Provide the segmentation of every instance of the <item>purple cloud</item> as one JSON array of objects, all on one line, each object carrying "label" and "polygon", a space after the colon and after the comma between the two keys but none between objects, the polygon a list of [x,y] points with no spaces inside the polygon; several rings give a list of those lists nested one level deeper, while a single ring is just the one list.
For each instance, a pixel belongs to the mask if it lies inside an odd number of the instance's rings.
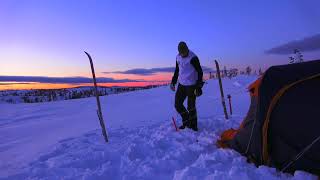
[{"label": "purple cloud", "polygon": [[[53,77],[35,76],[0,76],[0,82],[6,82],[10,81],[19,82],[30,82],[49,83],[75,84],[82,83],[91,83],[93,82],[92,78],[82,77]],[[135,80],[125,79],[116,80],[112,78],[108,78],[100,77],[101,78],[97,78],[97,82],[100,83],[110,83],[129,82],[140,82],[139,80]]]},{"label": "purple cloud", "polygon": [[[131,69],[124,71],[105,72],[102,72],[106,74],[112,73],[123,74],[130,74],[146,76],[151,75],[158,73],[173,73],[175,69],[175,67],[166,67],[162,68],[155,68],[147,69],[143,68]],[[205,66],[202,66],[203,71],[206,72],[210,72],[214,71],[213,69]]]},{"label": "purple cloud", "polygon": [[298,49],[301,51],[309,51],[320,50],[320,34],[316,34],[316,35],[299,40],[293,41],[287,43],[270,49],[264,52],[267,54],[292,54],[294,50],[294,49]]}]

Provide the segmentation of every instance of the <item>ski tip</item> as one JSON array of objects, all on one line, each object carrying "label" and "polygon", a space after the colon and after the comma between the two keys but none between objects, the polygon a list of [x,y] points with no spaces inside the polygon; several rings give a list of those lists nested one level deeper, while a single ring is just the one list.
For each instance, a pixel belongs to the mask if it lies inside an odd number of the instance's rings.
[{"label": "ski tip", "polygon": [[218,64],[218,61],[217,60],[213,60],[216,61],[214,62]]},{"label": "ski tip", "polygon": [[89,53],[85,51],[83,52],[89,57],[87,58],[91,59],[91,57]]}]

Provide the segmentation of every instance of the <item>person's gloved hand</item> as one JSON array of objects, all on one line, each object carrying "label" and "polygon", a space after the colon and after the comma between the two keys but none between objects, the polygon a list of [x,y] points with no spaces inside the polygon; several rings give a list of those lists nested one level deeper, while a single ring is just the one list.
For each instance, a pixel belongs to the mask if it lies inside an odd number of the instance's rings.
[{"label": "person's gloved hand", "polygon": [[170,84],[170,89],[173,91],[175,91],[175,85],[174,84]]},{"label": "person's gloved hand", "polygon": [[205,83],[206,82],[201,81],[197,82],[197,86],[196,84],[197,88],[202,88]]},{"label": "person's gloved hand", "polygon": [[202,81],[198,82],[194,91],[194,94],[198,97],[202,95],[202,88],[204,84],[204,83],[205,82]]}]

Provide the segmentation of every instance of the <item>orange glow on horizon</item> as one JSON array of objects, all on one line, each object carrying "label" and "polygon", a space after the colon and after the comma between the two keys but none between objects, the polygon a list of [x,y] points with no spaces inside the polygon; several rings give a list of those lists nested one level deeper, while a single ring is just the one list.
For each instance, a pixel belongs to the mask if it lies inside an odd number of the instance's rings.
[{"label": "orange glow on horizon", "polygon": [[[21,83],[22,84],[17,83],[7,84],[9,83],[3,84],[0,83],[0,91],[3,90],[22,90],[41,89],[57,89],[72,88],[84,86],[93,86],[93,83],[70,84],[60,84],[42,83],[25,83],[27,84]],[[133,82],[113,83],[98,83],[98,86],[111,87],[115,86],[124,87],[142,87],[150,85],[159,85],[169,83],[167,82],[151,82],[145,81],[147,82]]]},{"label": "orange glow on horizon", "polygon": [[76,87],[76,85],[66,84],[60,84],[42,83],[17,83],[7,84],[9,83],[4,84],[4,85],[0,83],[0,90],[22,90],[39,89],[58,89],[67,88]]}]

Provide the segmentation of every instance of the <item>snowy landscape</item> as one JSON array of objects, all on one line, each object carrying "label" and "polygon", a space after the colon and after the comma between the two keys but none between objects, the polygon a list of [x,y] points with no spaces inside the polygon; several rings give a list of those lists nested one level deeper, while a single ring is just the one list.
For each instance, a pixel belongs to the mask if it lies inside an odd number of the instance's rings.
[{"label": "snowy landscape", "polygon": [[252,1],[172,0],[168,1],[132,0],[111,1],[105,0],[34,0],[28,1],[0,0],[0,70],[0,180],[198,180],[320,180],[320,123],[319,119],[320,99],[320,0]]},{"label": "snowy landscape", "polygon": [[218,83],[216,79],[208,80],[203,89],[203,95],[197,99],[198,121],[199,132],[195,132],[189,129],[176,131],[173,125],[172,116],[176,119],[177,126],[181,125],[181,120],[174,108],[174,93],[166,86],[150,89],[110,95],[101,97],[102,109],[110,142],[106,144],[104,141],[96,112],[96,102],[94,97],[53,102],[12,104],[4,103],[0,104],[0,179],[143,179],[227,179],[269,179],[287,179],[298,180],[317,179],[317,177],[302,171],[297,171],[292,175],[279,172],[274,168],[263,166],[257,167],[252,164],[247,163],[246,158],[233,150],[216,148],[216,141],[224,130],[230,128],[237,128],[247,113],[251,101],[246,87],[258,77],[242,75],[231,79],[223,78],[223,84],[226,95],[230,94],[232,98],[233,114],[229,120],[225,120],[221,103]]}]

